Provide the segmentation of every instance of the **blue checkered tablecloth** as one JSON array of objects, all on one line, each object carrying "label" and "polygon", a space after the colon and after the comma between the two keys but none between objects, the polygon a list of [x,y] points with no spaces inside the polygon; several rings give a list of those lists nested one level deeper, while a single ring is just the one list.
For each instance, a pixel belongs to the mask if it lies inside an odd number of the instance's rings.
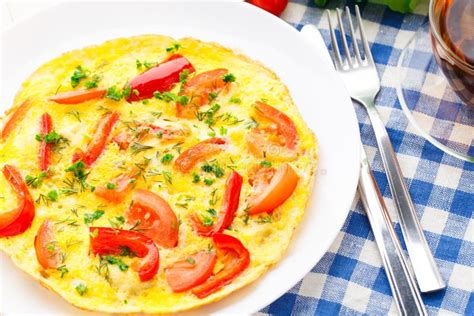
[{"label": "blue checkered tablecloth", "polygon": [[[462,161],[445,154],[416,133],[405,117],[398,100],[395,87],[396,63],[407,40],[428,18],[422,14],[399,14],[379,5],[368,4],[361,7],[367,34],[382,83],[382,88],[376,103],[384,121],[407,182],[427,239],[443,277],[448,285],[446,290],[421,295],[430,315],[445,314],[455,314],[474,315],[474,222],[472,218],[474,207],[474,164]],[[334,243],[319,263],[298,284],[276,301],[262,310],[258,314],[287,315],[334,315],[339,314],[354,315],[365,314],[374,315],[397,314],[391,292],[370,227],[359,197],[356,196],[347,220]],[[356,105],[362,139],[376,179],[394,221],[396,229],[401,239],[401,232],[394,209],[394,205],[371,126],[365,111]],[[298,29],[309,23],[315,24],[322,32],[325,41],[329,46],[329,37],[326,18],[321,10],[315,7],[312,0],[298,0],[291,2],[281,17]]]}]

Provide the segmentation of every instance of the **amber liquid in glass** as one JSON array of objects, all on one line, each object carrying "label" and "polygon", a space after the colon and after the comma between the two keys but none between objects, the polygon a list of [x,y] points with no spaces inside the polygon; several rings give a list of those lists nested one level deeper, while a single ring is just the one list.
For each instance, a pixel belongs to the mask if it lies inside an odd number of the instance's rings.
[{"label": "amber liquid in glass", "polygon": [[442,47],[433,41],[434,54],[440,66],[455,92],[468,104],[474,106],[474,0],[439,0],[435,5],[435,10],[439,19],[438,24],[443,42],[449,47],[450,51],[456,55],[460,61],[450,57],[448,52],[444,51]]}]

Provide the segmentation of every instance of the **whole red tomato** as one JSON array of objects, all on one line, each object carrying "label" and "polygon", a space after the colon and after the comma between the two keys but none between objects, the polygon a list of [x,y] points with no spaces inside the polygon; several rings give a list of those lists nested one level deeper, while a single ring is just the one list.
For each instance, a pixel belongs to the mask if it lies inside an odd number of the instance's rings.
[{"label": "whole red tomato", "polygon": [[288,0],[248,0],[246,1],[265,10],[279,17],[286,7],[288,3]]}]

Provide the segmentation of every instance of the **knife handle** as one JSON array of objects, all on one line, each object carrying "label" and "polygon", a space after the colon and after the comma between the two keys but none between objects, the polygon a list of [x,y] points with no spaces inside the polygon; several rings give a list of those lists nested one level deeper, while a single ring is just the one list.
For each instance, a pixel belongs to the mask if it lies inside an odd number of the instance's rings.
[{"label": "knife handle", "polygon": [[361,148],[361,167],[358,190],[367,213],[372,230],[376,241],[395,301],[401,315],[427,315],[419,290],[411,270],[409,267],[398,238],[394,229],[391,219],[370,168],[363,148]]}]

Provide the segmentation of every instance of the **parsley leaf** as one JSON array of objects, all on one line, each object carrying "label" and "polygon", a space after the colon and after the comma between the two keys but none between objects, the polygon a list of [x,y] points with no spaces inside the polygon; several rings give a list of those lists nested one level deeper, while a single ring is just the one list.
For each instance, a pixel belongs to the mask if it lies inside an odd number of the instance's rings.
[{"label": "parsley leaf", "polygon": [[173,157],[174,157],[173,155],[168,153],[169,154],[165,154],[161,159],[161,163],[166,164],[167,164],[172,161]]},{"label": "parsley leaf", "polygon": [[234,74],[230,73],[226,74],[222,77],[223,81],[227,83],[231,82],[235,82],[236,80],[236,78]]},{"label": "parsley leaf", "polygon": [[78,293],[82,296],[87,292],[87,286],[85,284],[81,283],[79,284],[78,284],[75,288]]},{"label": "parsley leaf", "polygon": [[102,217],[105,213],[105,212],[101,210],[97,210],[93,213],[88,213],[84,214],[84,223],[87,225],[91,224],[96,220],[97,220]]},{"label": "parsley leaf", "polygon": [[181,47],[182,46],[178,43],[175,43],[171,46],[166,48],[166,52],[170,53],[178,51]]},{"label": "parsley leaf", "polygon": [[87,70],[81,66],[77,66],[73,74],[70,79],[71,81],[71,85],[73,88],[77,87],[82,79],[87,78]]},{"label": "parsley leaf", "polygon": [[101,77],[97,75],[94,75],[92,78],[92,80],[89,80],[84,82],[84,86],[88,89],[97,88],[98,86],[98,84],[101,79]]},{"label": "parsley leaf", "polygon": [[121,271],[127,271],[129,267],[129,266],[124,263],[121,259],[110,256],[106,256],[106,259],[109,264],[113,264],[118,266]]}]

